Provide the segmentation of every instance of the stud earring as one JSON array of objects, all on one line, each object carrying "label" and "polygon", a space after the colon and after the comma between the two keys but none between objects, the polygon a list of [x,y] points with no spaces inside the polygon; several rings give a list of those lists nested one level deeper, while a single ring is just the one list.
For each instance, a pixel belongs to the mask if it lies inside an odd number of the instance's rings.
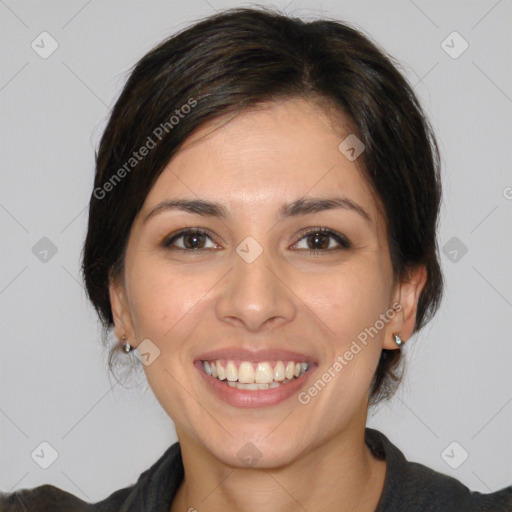
[{"label": "stud earring", "polygon": [[121,342],[124,343],[123,349],[125,353],[129,353],[130,352],[132,348],[130,344],[125,335],[123,335],[121,339]]},{"label": "stud earring", "polygon": [[403,344],[403,340],[401,338],[398,334],[393,334],[395,343],[399,347]]}]

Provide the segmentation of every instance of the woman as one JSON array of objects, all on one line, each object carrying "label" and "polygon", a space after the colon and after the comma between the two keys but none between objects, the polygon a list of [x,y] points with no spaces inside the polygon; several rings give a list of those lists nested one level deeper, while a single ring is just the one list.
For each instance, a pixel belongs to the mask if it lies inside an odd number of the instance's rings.
[{"label": "woman", "polygon": [[382,51],[356,30],[335,21],[305,22],[263,10],[235,9],[213,16],[166,40],[138,62],[114,108],[100,144],[83,256],[83,274],[89,296],[108,333],[112,327],[120,342],[116,351],[137,351],[152,390],[175,424],[178,440],[136,483],[91,506],[52,485],[2,496],[1,510],[194,511],[211,510],[406,511],[427,510],[451,511],[512,510],[512,486],[488,495],[473,492],[454,479],[409,461],[381,432],[366,428],[368,407],[391,395],[399,382],[400,347],[432,318],[442,298],[442,281],[435,235],[441,194],[437,145],[413,91]]}]

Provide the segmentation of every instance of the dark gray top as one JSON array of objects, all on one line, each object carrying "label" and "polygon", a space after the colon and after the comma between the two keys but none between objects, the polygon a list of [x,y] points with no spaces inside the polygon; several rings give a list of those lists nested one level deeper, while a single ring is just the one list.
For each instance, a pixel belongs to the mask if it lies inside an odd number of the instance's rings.
[{"label": "dark gray top", "polygon": [[[456,479],[434,471],[420,464],[407,461],[401,451],[395,446],[379,431],[367,428],[365,436],[366,443],[377,458],[386,460],[387,469],[383,493],[375,512],[394,512],[398,511],[417,512],[512,512],[512,485],[494,493],[486,494],[471,491]],[[50,485],[44,485],[31,489],[19,490],[8,494],[0,492],[0,512],[160,512],[168,512],[173,499],[183,479],[184,474],[179,443],[175,443],[147,470],[142,473],[135,484],[114,492],[105,499],[94,504],[89,504],[69,493]]]}]

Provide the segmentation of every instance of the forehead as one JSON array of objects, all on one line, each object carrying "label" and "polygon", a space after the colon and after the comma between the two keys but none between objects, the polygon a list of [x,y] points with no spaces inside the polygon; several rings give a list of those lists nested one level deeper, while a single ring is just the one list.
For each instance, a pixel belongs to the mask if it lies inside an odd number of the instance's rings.
[{"label": "forehead", "polygon": [[252,110],[243,111],[231,119],[221,118],[202,126],[187,139],[159,177],[146,199],[143,210],[147,211],[163,200],[186,197],[207,199],[225,204],[228,210],[238,211],[250,209],[254,214],[266,212],[272,216],[284,202],[290,202],[305,196],[325,197],[340,196],[347,197],[362,206],[370,215],[374,229],[377,230],[381,220],[370,188],[366,182],[357,161],[351,161],[339,150],[339,145],[350,133],[346,123],[337,122],[320,107],[304,99],[294,99],[271,104]]}]

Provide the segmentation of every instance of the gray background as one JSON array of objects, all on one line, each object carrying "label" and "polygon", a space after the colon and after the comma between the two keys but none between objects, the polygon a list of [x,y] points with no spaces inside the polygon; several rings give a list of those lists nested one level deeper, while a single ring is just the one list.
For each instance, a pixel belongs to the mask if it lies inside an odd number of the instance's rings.
[{"label": "gray background", "polygon": [[[0,267],[0,300],[2,333],[0,426],[1,430],[0,489],[5,492],[50,483],[94,502],[131,483],[176,440],[173,425],[154,397],[141,372],[140,386],[127,390],[109,378],[96,318],[80,283],[79,257],[86,226],[88,198],[93,186],[94,153],[108,114],[132,65],[163,38],[217,9],[247,4],[214,0],[150,2],[80,1],[65,2],[0,0],[1,195],[2,263]],[[510,269],[512,246],[510,146],[512,138],[511,1],[445,2],[420,1],[369,2],[293,1],[274,3],[292,14],[303,16],[324,15],[348,21],[365,31],[399,60],[429,114],[440,143],[443,161],[444,199],[440,230],[440,246],[448,245],[442,261],[448,287],[438,317],[406,345],[407,373],[397,397],[374,412],[368,423],[382,430],[408,457],[461,480],[472,489],[489,492],[511,484],[512,363],[512,279]],[[60,46],[45,60],[30,47],[43,30],[49,32]],[[440,44],[455,30],[469,43],[469,48],[456,59],[447,54]],[[45,470],[30,456],[33,451],[48,458],[50,451],[39,446],[45,440],[58,452],[58,458]],[[52,241],[58,251],[42,256],[43,236]],[[452,52],[461,50],[461,39],[448,41]]]}]

